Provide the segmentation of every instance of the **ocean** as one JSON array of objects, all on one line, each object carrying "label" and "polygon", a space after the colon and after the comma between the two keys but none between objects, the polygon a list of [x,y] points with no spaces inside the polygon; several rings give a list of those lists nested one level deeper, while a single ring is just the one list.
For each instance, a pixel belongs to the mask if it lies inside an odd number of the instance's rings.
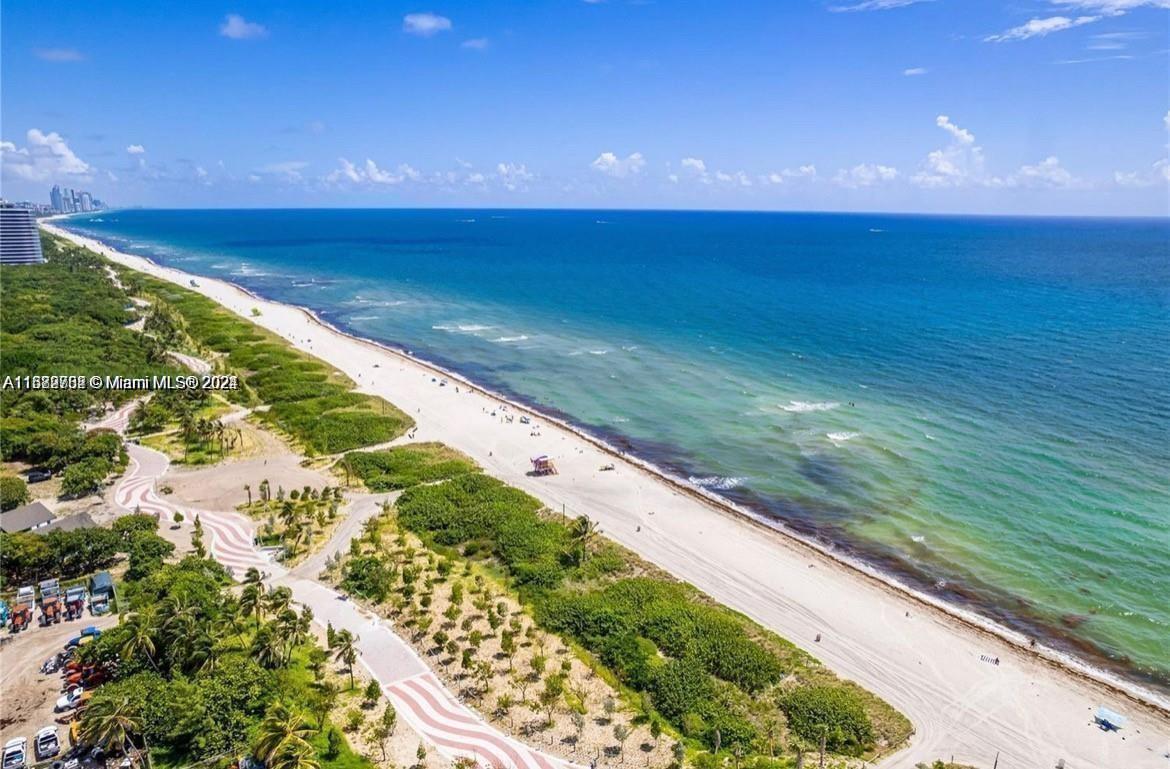
[{"label": "ocean", "polygon": [[227,279],[263,296],[307,307],[352,333],[401,347],[550,412],[784,525],[889,571],[915,586],[1139,680],[1170,685],[1170,221],[762,213],[487,210],[127,210],[72,217],[64,225],[116,247],[193,273]]}]

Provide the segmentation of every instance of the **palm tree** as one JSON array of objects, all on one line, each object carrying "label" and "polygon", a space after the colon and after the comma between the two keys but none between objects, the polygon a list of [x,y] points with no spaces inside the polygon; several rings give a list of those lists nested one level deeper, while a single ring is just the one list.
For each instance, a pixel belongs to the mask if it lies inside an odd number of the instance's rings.
[{"label": "palm tree", "polygon": [[272,759],[266,766],[270,769],[320,769],[321,765],[315,749],[310,745],[299,745],[286,749]]},{"label": "palm tree", "polygon": [[[287,707],[280,701],[270,707],[259,727],[254,748],[255,757],[259,759],[270,769],[280,766],[286,769],[306,769],[317,764],[309,764],[303,763],[306,757],[315,762],[315,752],[309,740],[315,730],[304,719],[301,714]],[[300,760],[289,760],[297,756]]]},{"label": "palm tree", "polygon": [[246,572],[243,584],[248,585],[254,585],[258,586],[262,584],[263,576],[259,570],[255,567],[249,567]]},{"label": "palm tree", "polygon": [[123,660],[128,660],[140,655],[145,656],[151,666],[158,670],[155,656],[157,649],[155,642],[156,629],[153,615],[139,612],[128,616],[126,622],[129,629],[129,633],[120,650],[120,654]]},{"label": "palm tree", "polygon": [[189,667],[198,673],[209,673],[214,671],[218,665],[219,659],[219,649],[214,638],[205,631],[200,631],[192,640],[188,641],[189,647],[187,654],[187,662]]},{"label": "palm tree", "polygon": [[273,615],[277,615],[290,607],[292,596],[291,589],[285,586],[270,589],[265,598],[266,609]]},{"label": "palm tree", "polygon": [[133,743],[132,736],[142,734],[142,723],[138,708],[128,695],[117,699],[98,698],[86,710],[81,723],[81,736],[88,743],[100,746],[108,752],[121,751],[137,755],[141,763],[143,755]]},{"label": "palm tree", "polygon": [[303,631],[300,616],[291,608],[286,608],[280,612],[275,621],[277,625],[277,632],[283,638],[285,649],[285,665],[290,661],[293,650],[307,639],[307,633]]},{"label": "palm tree", "polygon": [[588,546],[591,540],[601,533],[599,526],[586,515],[581,515],[575,519],[571,528],[571,535],[576,545],[576,553],[578,562],[583,563],[587,560],[589,555]]},{"label": "palm tree", "polygon": [[251,653],[256,662],[266,669],[277,669],[283,662],[285,657],[284,650],[284,641],[278,631],[273,627],[274,623],[269,623],[259,627],[252,640]]},{"label": "palm tree", "polygon": [[350,688],[354,688],[354,678],[353,669],[357,660],[358,652],[356,646],[358,639],[346,628],[337,633],[334,647],[336,660],[341,662],[346,666],[350,679]]},{"label": "palm tree", "polygon": [[245,615],[255,615],[257,622],[261,620],[264,608],[264,597],[258,584],[246,584],[240,595],[240,607]]}]

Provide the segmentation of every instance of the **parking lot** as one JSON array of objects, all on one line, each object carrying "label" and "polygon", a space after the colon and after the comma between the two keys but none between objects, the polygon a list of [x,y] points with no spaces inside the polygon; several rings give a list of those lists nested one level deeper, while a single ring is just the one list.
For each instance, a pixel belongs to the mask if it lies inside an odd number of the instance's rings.
[{"label": "parking lot", "polygon": [[[68,724],[71,713],[54,713],[54,704],[62,692],[61,672],[45,675],[40,672],[44,661],[59,652],[70,639],[80,634],[83,628],[91,626],[106,628],[116,624],[118,619],[114,614],[95,618],[87,613],[81,619],[70,622],[65,621],[46,627],[35,624],[13,637],[0,648],[0,744],[17,737],[26,737],[29,741],[29,764],[33,762],[32,747],[33,735],[44,726],[56,725],[63,752],[69,748]],[[8,631],[4,630],[1,635],[8,636]]]}]

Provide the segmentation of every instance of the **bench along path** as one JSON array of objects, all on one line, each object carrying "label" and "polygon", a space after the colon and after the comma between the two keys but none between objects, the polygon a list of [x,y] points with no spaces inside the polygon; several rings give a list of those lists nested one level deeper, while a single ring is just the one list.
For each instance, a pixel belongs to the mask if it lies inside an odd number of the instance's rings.
[{"label": "bench along path", "polygon": [[[445,687],[409,645],[394,633],[389,622],[364,610],[300,569],[291,572],[268,558],[254,546],[254,521],[234,512],[208,511],[177,506],[156,494],[155,483],[170,465],[165,456],[151,449],[133,444],[126,446],[131,458],[126,473],[114,489],[113,501],[126,510],[154,514],[162,521],[169,521],[177,510],[191,523],[197,515],[203,526],[206,548],[239,581],[250,567],[260,569],[269,585],[286,585],[291,589],[295,601],[312,609],[315,621],[323,625],[330,622],[336,630],[349,629],[357,638],[361,662],[379,683],[401,717],[428,742],[449,759],[469,757],[482,766],[503,769],[581,769],[577,765],[535,749],[500,732],[460,702]],[[336,535],[326,546],[332,551],[347,549],[348,543]],[[340,526],[337,534],[345,533],[348,527]]]}]

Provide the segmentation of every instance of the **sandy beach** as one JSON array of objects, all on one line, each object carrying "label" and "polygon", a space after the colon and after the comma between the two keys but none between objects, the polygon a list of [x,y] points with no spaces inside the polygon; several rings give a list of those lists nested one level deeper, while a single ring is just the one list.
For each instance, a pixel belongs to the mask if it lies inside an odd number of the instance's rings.
[{"label": "sandy beach", "polygon": [[[909,717],[918,731],[908,747],[879,764],[886,767],[906,767],[943,758],[990,768],[998,755],[998,767],[1053,767],[1063,758],[1068,769],[1165,769],[1170,759],[1170,701],[1050,651],[1027,649],[1027,640],[968,613],[933,604],[927,597],[908,593],[882,576],[750,520],[746,514],[671,479],[632,458],[616,455],[602,443],[404,354],[333,330],[303,309],[260,299],[229,283],[166,268],[47,224],[45,229],[90,248],[123,265],[193,289],[335,366],[366,391],[385,397],[417,420],[416,441],[441,441],[473,457],[488,472],[570,515],[589,514],[608,536],[814,654],[836,672],[879,694]],[[1102,703],[1129,716],[1129,725],[1120,733],[1105,732],[1093,725],[1093,712]],[[552,457],[561,471],[555,476],[529,477],[530,458],[542,454]],[[530,414],[534,426],[503,417]]]}]

